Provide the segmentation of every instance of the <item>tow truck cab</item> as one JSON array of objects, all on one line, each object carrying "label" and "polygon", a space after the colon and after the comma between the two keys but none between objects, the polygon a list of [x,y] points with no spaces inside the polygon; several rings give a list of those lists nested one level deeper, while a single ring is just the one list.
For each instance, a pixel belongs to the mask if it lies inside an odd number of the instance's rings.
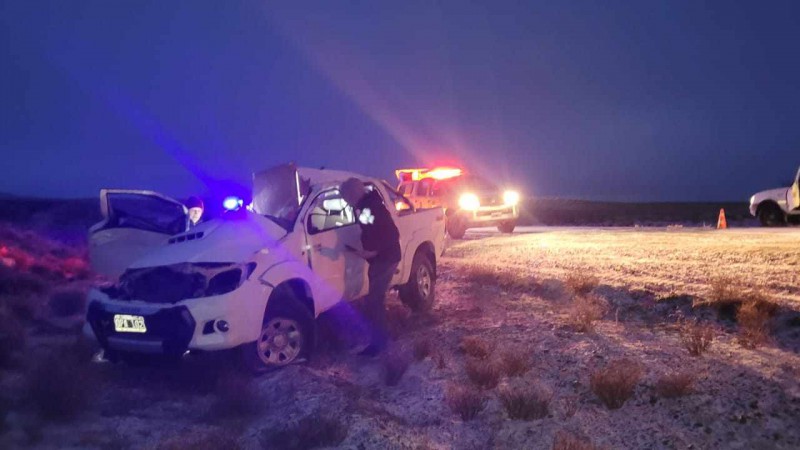
[{"label": "tow truck cab", "polygon": [[446,230],[453,239],[462,239],[467,229],[477,227],[496,226],[501,233],[512,233],[518,221],[520,194],[514,189],[503,189],[488,181],[460,168],[450,167],[402,169],[396,170],[399,192],[411,201],[415,208],[443,207],[447,218]]}]

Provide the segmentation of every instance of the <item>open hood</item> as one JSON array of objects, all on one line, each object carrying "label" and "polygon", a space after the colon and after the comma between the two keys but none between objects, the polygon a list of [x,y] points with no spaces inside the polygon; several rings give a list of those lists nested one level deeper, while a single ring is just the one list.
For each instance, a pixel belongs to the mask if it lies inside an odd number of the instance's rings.
[{"label": "open hood", "polygon": [[129,266],[130,269],[153,267],[183,263],[197,263],[201,262],[220,263],[239,263],[247,261],[255,253],[264,248],[274,247],[278,239],[285,235],[286,231],[272,221],[249,212],[243,217],[235,219],[216,219],[199,225],[188,232],[171,237],[161,246],[156,248]]}]

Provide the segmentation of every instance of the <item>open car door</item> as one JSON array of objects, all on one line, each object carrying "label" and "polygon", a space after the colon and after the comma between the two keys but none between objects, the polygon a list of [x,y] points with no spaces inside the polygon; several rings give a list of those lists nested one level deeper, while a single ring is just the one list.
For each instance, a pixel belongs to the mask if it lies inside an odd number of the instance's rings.
[{"label": "open car door", "polygon": [[799,168],[793,184],[788,195],[788,206],[787,210],[791,211],[800,209],[800,170]]},{"label": "open car door", "polygon": [[105,190],[100,191],[100,207],[103,220],[92,227],[89,232],[89,248],[91,264],[95,272],[113,278],[119,277],[129,265],[152,249],[165,243],[169,236],[188,231],[188,211],[182,203],[153,191],[131,190]]}]

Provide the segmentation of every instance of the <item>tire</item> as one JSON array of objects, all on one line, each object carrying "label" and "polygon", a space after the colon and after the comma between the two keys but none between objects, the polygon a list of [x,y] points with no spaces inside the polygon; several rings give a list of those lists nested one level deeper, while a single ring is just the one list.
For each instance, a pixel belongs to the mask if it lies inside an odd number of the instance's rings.
[{"label": "tire", "polygon": [[399,293],[400,297],[404,304],[410,308],[415,313],[425,313],[431,309],[435,300],[435,285],[436,277],[433,263],[428,255],[424,252],[416,252],[412,263],[411,274],[407,283],[400,288]]},{"label": "tire", "polygon": [[276,298],[281,302],[272,307],[268,304],[261,331],[256,341],[240,347],[242,361],[246,368],[255,373],[261,373],[302,361],[310,357],[315,341],[314,319],[310,311],[292,296],[291,298]]},{"label": "tire", "polygon": [[467,229],[465,221],[461,218],[455,215],[448,218],[446,229],[447,233],[451,238],[459,240],[463,238]]},{"label": "tire", "polygon": [[514,230],[516,226],[517,222],[516,220],[511,220],[513,221],[502,222],[504,223],[499,224],[497,228],[499,232],[504,233],[513,233]]},{"label": "tire", "polygon": [[786,225],[786,217],[782,210],[776,205],[770,203],[759,207],[758,212],[758,217],[763,227],[774,227]]}]

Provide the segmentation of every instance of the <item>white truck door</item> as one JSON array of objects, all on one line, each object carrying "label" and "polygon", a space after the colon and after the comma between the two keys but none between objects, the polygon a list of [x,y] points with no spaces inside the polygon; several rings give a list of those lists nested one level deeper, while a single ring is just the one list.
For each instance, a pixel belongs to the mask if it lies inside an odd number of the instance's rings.
[{"label": "white truck door", "polygon": [[116,279],[132,263],[152,249],[165,243],[169,236],[187,231],[188,225],[188,212],[183,204],[175,200],[152,191],[132,190],[117,190],[105,189],[100,191],[100,206],[103,220],[90,228],[89,235],[89,249],[91,265],[95,272]]},{"label": "white truck door", "polygon": [[787,203],[787,211],[791,211],[800,209],[800,170],[799,168],[793,184],[789,192]]},{"label": "white truck door", "polygon": [[315,197],[307,210],[304,223],[306,229],[309,253],[309,263],[319,282],[325,284],[315,296],[320,295],[324,297],[334,295],[338,298],[320,298],[321,303],[332,304],[342,299],[354,299],[359,297],[365,289],[367,262],[347,249],[347,247],[361,248],[360,237],[360,229],[355,220],[353,208],[344,201],[337,189],[330,189],[320,193]]}]

